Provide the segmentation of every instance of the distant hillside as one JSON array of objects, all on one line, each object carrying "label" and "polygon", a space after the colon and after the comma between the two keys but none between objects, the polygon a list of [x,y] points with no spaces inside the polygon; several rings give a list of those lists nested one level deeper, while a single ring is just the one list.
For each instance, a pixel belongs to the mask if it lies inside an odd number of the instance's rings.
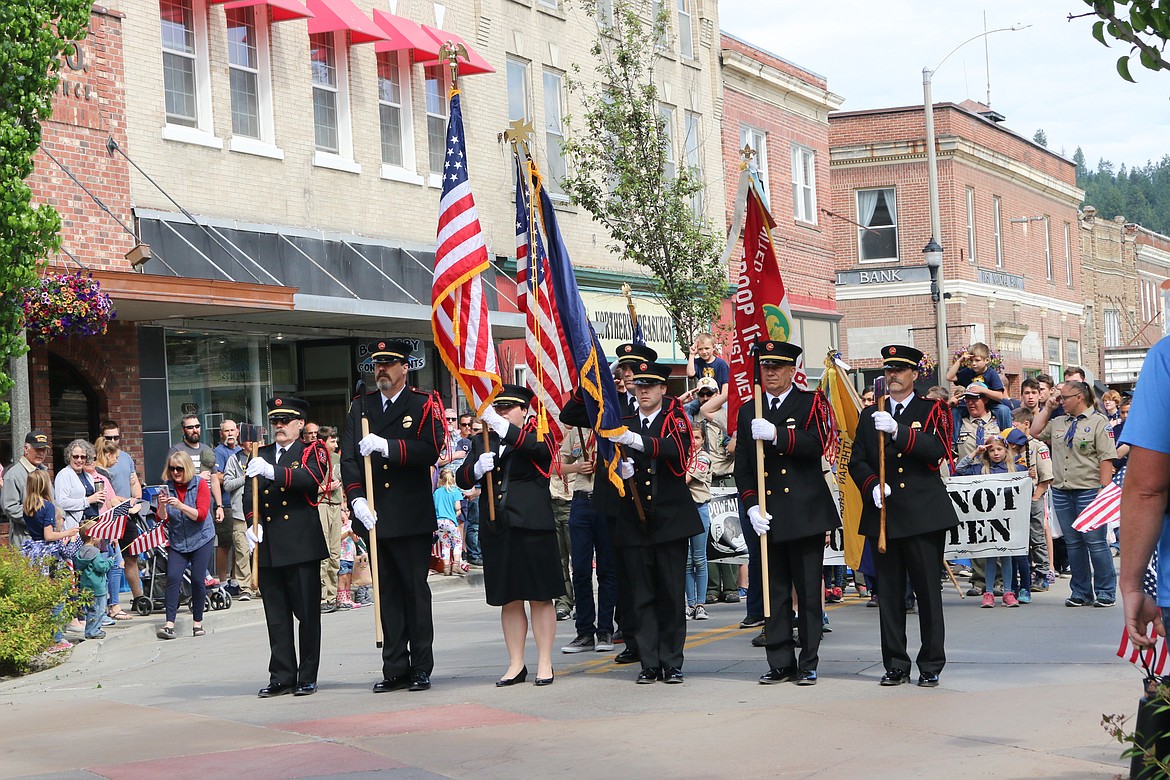
[{"label": "distant hillside", "polygon": [[1099,217],[1110,219],[1121,214],[1126,220],[1162,234],[1170,235],[1170,155],[1166,155],[1158,163],[1150,162],[1144,166],[1127,169],[1123,163],[1116,171],[1112,162],[1101,159],[1095,170],[1089,170],[1082,151],[1079,146],[1072,157],[1077,167],[1077,185],[1085,190],[1085,204],[1097,207]]}]

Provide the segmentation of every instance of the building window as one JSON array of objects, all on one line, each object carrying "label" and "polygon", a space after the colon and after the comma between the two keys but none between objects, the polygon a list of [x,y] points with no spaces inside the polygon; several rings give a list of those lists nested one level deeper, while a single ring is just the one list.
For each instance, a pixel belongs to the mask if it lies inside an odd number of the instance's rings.
[{"label": "building window", "polygon": [[538,0],[539,5],[547,8],[558,9],[559,7],[559,0]]},{"label": "building window", "polygon": [[348,158],[352,156],[352,139],[349,132],[349,106],[347,60],[347,51],[344,37],[338,39],[338,33],[319,33],[309,35],[313,94],[315,147],[319,151],[337,155]]},{"label": "building window", "polygon": [[1050,228],[1050,222],[1046,215],[1043,220],[1044,226],[1044,249],[1046,268],[1046,277],[1048,281],[1053,281],[1053,273]]},{"label": "building window", "polygon": [[271,98],[268,27],[262,5],[226,10],[226,18],[233,135],[260,140],[272,144],[274,140],[274,133]]},{"label": "building window", "polygon": [[694,60],[694,53],[692,19],[690,8],[690,0],[678,0],[678,14],[679,44],[680,54],[683,58]]},{"label": "building window", "polygon": [[445,93],[445,76],[443,67],[438,65],[425,68],[425,79],[428,145],[429,171],[433,174],[441,176],[443,172],[446,146],[446,132],[448,105]]},{"label": "building window", "polygon": [[606,30],[614,28],[614,13],[613,0],[597,0],[596,7],[596,18],[599,28]]},{"label": "building window", "polygon": [[1143,323],[1157,323],[1160,318],[1158,288],[1157,283],[1150,279],[1140,278],[1142,319]]},{"label": "building window", "polygon": [[660,31],[657,41],[657,46],[660,50],[669,48],[669,19],[665,14],[663,0],[651,0],[650,6],[651,14],[650,20],[653,27]]},{"label": "building window", "polygon": [[667,105],[660,104],[659,111],[662,122],[662,142],[664,146],[663,171],[664,180],[669,182],[677,176],[677,164],[675,144],[675,108]]},{"label": "building window", "polygon": [[967,188],[966,193],[966,216],[967,248],[968,260],[972,262],[976,262],[976,241],[975,218],[975,193],[973,188]]},{"label": "building window", "polygon": [[997,268],[1003,268],[1004,264],[1002,225],[1002,214],[1001,201],[1000,197],[996,196],[993,199],[993,222],[995,249],[995,263]]},{"label": "building window", "polygon": [[508,121],[527,120],[531,117],[531,109],[529,75],[529,66],[527,62],[509,57],[506,62],[507,97],[508,105]]},{"label": "building window", "polygon": [[398,167],[406,167],[406,148],[409,138],[410,124],[406,116],[409,110],[409,100],[404,98],[404,85],[408,95],[409,83],[409,71],[404,72],[400,64],[400,52],[383,52],[376,55],[378,78],[378,94],[381,141],[381,156],[383,164]]},{"label": "building window", "polygon": [[795,219],[807,223],[816,224],[815,155],[813,150],[804,147],[793,145],[792,150],[792,182]]},{"label": "building window", "polygon": [[[702,128],[700,115],[686,110],[684,114],[685,129],[684,152],[688,175],[700,186],[703,182],[702,159],[700,143]],[[691,206],[696,220],[702,220],[704,211],[703,196],[703,189],[701,187],[691,195]]]},{"label": "building window", "polygon": [[543,74],[543,85],[547,171],[546,184],[551,194],[564,195],[560,182],[567,176],[567,168],[563,152],[564,136],[564,77],[561,73],[545,70]]},{"label": "building window", "polygon": [[769,195],[769,186],[766,134],[760,130],[745,126],[741,126],[741,133],[740,148],[750,148],[754,153],[749,162],[749,168],[756,172],[764,191],[765,196]]},{"label": "building window", "polygon": [[895,199],[895,190],[891,188],[857,191],[858,236],[860,262],[898,260],[897,217]]},{"label": "building window", "polygon": [[1069,366],[1075,366],[1080,365],[1079,341],[1072,340],[1068,340],[1066,344],[1066,353]]},{"label": "building window", "polygon": [[1067,286],[1071,288],[1073,284],[1072,256],[1071,247],[1071,225],[1066,221],[1063,226],[1064,232],[1064,254]]},{"label": "building window", "polygon": [[159,0],[163,64],[163,80],[166,123],[211,131],[210,114],[210,95],[206,92],[209,76],[207,53],[206,22],[202,0]]},{"label": "building window", "polygon": [[1049,336],[1047,340],[1048,374],[1054,378],[1058,378],[1062,376],[1061,338]]},{"label": "building window", "polygon": [[1104,343],[1105,347],[1117,347],[1121,345],[1121,326],[1120,311],[1116,309],[1105,309],[1103,314],[1104,334]]}]

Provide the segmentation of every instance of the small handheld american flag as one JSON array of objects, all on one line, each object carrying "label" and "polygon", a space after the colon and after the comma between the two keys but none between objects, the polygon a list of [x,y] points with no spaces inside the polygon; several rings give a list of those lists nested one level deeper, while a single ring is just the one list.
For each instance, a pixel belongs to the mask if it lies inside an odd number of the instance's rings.
[{"label": "small handheld american flag", "polygon": [[[1162,676],[1166,671],[1168,659],[1168,650],[1165,636],[1154,635],[1154,646],[1141,649],[1131,641],[1127,629],[1123,626],[1121,641],[1117,652],[1117,656],[1130,662],[1147,672],[1148,676]],[[1143,590],[1152,597],[1156,599],[1157,587],[1158,554],[1155,550],[1143,578]]]},{"label": "small handheld american flag", "polygon": [[1104,487],[1083,511],[1078,516],[1073,525],[1074,529],[1081,532],[1086,532],[1098,529],[1112,522],[1119,521],[1122,488],[1126,467],[1123,466],[1114,476],[1109,485]]},{"label": "small handheld american flag", "polygon": [[89,530],[89,534],[92,538],[112,540],[120,539],[124,534],[128,515],[134,499],[128,499],[101,513]]}]

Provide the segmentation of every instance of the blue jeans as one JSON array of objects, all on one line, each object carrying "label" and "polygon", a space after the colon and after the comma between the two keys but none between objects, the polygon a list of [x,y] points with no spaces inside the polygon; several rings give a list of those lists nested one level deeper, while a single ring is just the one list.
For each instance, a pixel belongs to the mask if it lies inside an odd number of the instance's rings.
[{"label": "blue jeans", "polygon": [[482,559],[482,555],[479,545],[479,513],[478,498],[465,501],[467,507],[464,513],[465,532],[463,541],[465,558],[469,561],[478,561]]},{"label": "blue jeans", "polygon": [[92,603],[85,609],[85,638],[95,638],[102,629],[102,620],[105,615],[108,601],[108,594],[103,594],[99,595],[94,595]]},{"label": "blue jeans", "polygon": [[178,610],[180,595],[180,588],[184,573],[189,566],[191,571],[190,580],[190,606],[194,622],[201,624],[206,603],[206,590],[205,579],[215,546],[214,538],[195,550],[188,552],[181,552],[169,547],[167,553],[167,573],[165,609],[167,623],[174,623]]},{"label": "blue jeans", "polygon": [[704,603],[708,584],[707,561],[707,545],[710,525],[709,508],[707,503],[696,505],[703,525],[703,531],[690,538],[688,542],[685,584],[687,607],[693,607]]},{"label": "blue jeans", "polygon": [[1115,600],[1117,577],[1112,555],[1107,540],[1107,526],[1083,533],[1074,529],[1073,524],[1077,517],[1097,495],[1099,489],[1069,490],[1053,488],[1051,492],[1054,511],[1059,522],[1067,550],[1071,572],[1071,589],[1073,597],[1090,602],[1096,599]]},{"label": "blue jeans", "polygon": [[123,569],[119,564],[122,560],[121,552],[117,545],[116,541],[110,542],[105,555],[112,560],[114,564],[107,573],[107,579],[108,597],[110,602],[115,604],[118,602],[122,581]]},{"label": "blue jeans", "polygon": [[[591,505],[591,497],[583,492],[575,492],[571,501],[568,525],[569,529],[573,592],[576,611],[575,625],[578,635],[592,635],[596,632],[612,634],[614,630],[614,611],[617,599],[617,578],[615,562],[608,524],[604,516],[595,512]],[[593,593],[593,582],[594,560],[598,585],[596,608]]]}]

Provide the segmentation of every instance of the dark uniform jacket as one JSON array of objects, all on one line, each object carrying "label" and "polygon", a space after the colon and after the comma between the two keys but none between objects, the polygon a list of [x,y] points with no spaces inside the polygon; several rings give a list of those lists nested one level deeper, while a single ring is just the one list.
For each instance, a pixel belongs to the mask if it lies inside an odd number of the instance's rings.
[{"label": "dark uniform jacket", "polygon": [[[765,509],[773,517],[769,534],[771,542],[783,542],[823,533],[840,525],[838,510],[822,470],[823,437],[829,433],[820,426],[828,419],[820,414],[824,400],[819,394],[794,387],[775,412],[768,408],[766,394],[763,417],[778,428],[777,442],[764,442]],[[737,426],[743,446],[736,447],[734,476],[744,510],[759,504],[757,473],[757,447],[750,435],[751,421],[755,416],[753,403],[740,407]]]},{"label": "dark uniform jacket", "polygon": [[[598,457],[593,483],[593,492],[591,506],[595,512],[603,516],[614,517],[618,516],[621,498],[608,478],[603,461]],[[582,395],[582,390],[578,386],[562,407],[559,421],[566,426],[576,426],[587,432],[592,429]],[[626,396],[622,393],[618,395],[624,405]]]},{"label": "dark uniform jacket", "polygon": [[[549,483],[549,475],[553,459],[552,438],[546,434],[543,441],[538,441],[534,417],[530,418],[522,429],[510,424],[503,439],[504,449],[500,450],[501,441],[494,431],[489,431],[489,445],[496,456],[494,469],[489,475],[492,481],[492,497],[495,501],[495,521],[498,528],[518,527],[535,530],[554,531],[555,527]],[[475,463],[485,451],[483,435],[472,438],[472,449],[456,473],[456,483],[461,489],[472,489],[477,483],[474,474]],[[489,495],[485,485],[479,497],[480,529],[491,528]]]},{"label": "dark uniform jacket", "polygon": [[[887,538],[895,539],[953,527],[958,521],[954,507],[939,473],[941,460],[950,456],[946,443],[950,438],[950,409],[944,402],[924,398],[916,393],[898,420],[898,433],[895,441],[885,443],[886,481],[892,492],[887,498]],[[872,417],[879,407],[871,406],[861,411],[849,467],[850,475],[861,493],[863,509],[859,530],[863,536],[878,537],[880,528],[880,510],[873,504],[873,487],[878,484],[879,465],[877,432]]]},{"label": "dark uniform jacket", "polygon": [[[275,461],[275,443],[260,447],[257,456],[274,465],[274,479],[255,478],[259,492],[260,523],[263,527],[263,540],[259,547],[259,566],[276,567],[323,560],[329,556],[316,504],[320,484],[326,479],[327,466],[311,453],[305,458],[306,445],[298,439],[285,450],[279,462]],[[253,479],[246,479],[244,489],[243,503],[248,524],[253,521],[252,502]]]},{"label": "dark uniform jacket", "polygon": [[[437,527],[430,472],[446,439],[442,408],[431,395],[407,386],[383,413],[381,392],[373,391],[355,399],[351,405],[341,440],[341,471],[347,502],[352,506],[354,499],[366,497],[364,458],[360,455],[358,443],[362,438],[362,405],[366,404],[370,432],[386,439],[388,443],[388,458],[375,451],[371,456],[374,501],[371,509],[378,515],[377,530],[380,539],[432,533]],[[354,523],[354,531],[367,540],[368,532],[362,523]]]},{"label": "dark uniform jacket", "polygon": [[[617,502],[617,521],[614,543],[620,546],[646,546],[693,536],[703,531],[698,511],[686,482],[686,467],[690,444],[689,426],[685,413],[674,397],[665,396],[661,409],[651,424],[649,434],[641,434],[641,414],[627,417],[622,421],[630,430],[642,438],[644,445],[642,453],[631,447],[622,447],[623,456],[634,460],[635,475],[626,482],[626,497],[617,497],[615,488],[613,497]],[[637,490],[645,515],[645,523],[640,520],[629,488],[631,481]],[[603,474],[595,478],[595,495],[597,485],[606,480]]]}]

